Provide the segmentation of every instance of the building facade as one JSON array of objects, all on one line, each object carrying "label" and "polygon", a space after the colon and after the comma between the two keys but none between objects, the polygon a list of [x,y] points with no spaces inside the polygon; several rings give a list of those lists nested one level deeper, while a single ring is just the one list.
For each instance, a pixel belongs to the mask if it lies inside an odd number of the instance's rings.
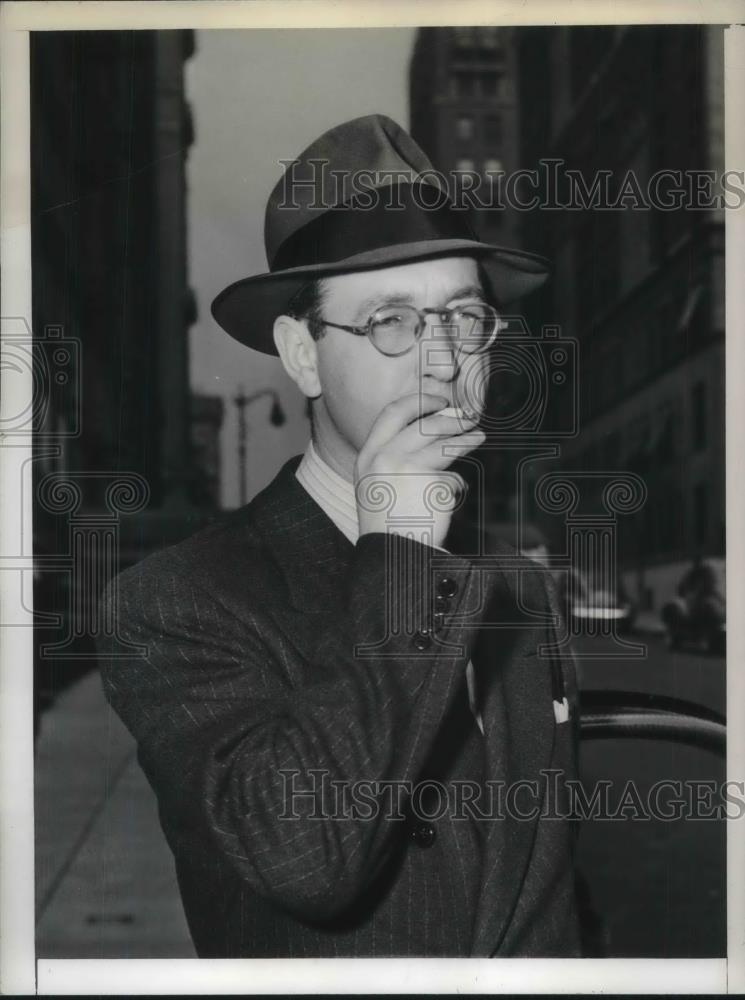
[{"label": "building facade", "polygon": [[[624,191],[628,198],[614,210],[573,204],[571,209],[553,210],[548,168],[542,195],[548,209],[523,215],[524,243],[550,257],[554,273],[539,301],[525,304],[576,337],[580,346],[580,434],[562,445],[561,467],[596,472],[631,469],[645,481],[648,498],[639,513],[619,519],[619,561],[628,588],[646,610],[658,612],[694,555],[725,556],[724,353],[724,210],[689,189],[705,171],[723,171],[723,32],[716,26],[524,28],[514,32],[521,116],[519,166],[533,170],[542,158],[582,174],[585,192],[606,172],[612,203]],[[572,203],[572,191],[565,185],[559,201]]]},{"label": "building facade", "polygon": [[[548,327],[577,342],[576,394],[554,392],[546,381],[544,441],[554,426],[560,453],[554,460],[542,460],[520,480],[518,447],[491,454],[486,461],[497,517],[511,511],[542,527],[553,551],[561,550],[563,527],[537,504],[532,487],[548,468],[599,475],[585,477],[583,490],[592,492],[605,473],[632,471],[642,479],[648,496],[639,512],[618,518],[618,561],[627,589],[646,610],[657,613],[694,555],[724,557],[724,209],[676,193],[679,171],[684,189],[698,173],[723,170],[723,32],[716,26],[663,26],[422,29],[418,35],[411,64],[411,128],[415,137],[442,172],[474,170],[483,176],[498,161],[504,184],[495,210],[477,212],[476,224],[485,239],[542,253],[551,260],[552,274],[543,289],[514,307],[529,337],[542,340]],[[504,379],[493,378],[490,406],[499,407]],[[602,506],[598,495],[582,497],[587,511]],[[535,171],[527,187],[508,178]],[[560,432],[574,423],[578,432],[572,436]]]},{"label": "building facade", "polygon": [[501,177],[515,168],[518,129],[514,74],[514,50],[510,43],[510,30],[496,27],[421,28],[417,35],[411,60],[409,80],[411,133],[437,169],[447,176],[453,195],[458,182],[473,192],[473,223],[479,235],[488,241],[512,245],[517,222],[515,215],[498,207]]},{"label": "building facade", "polygon": [[[510,44],[510,29],[495,27],[421,28],[416,37],[409,72],[410,132],[443,176],[453,201],[463,206],[478,237],[496,245],[514,246],[518,240],[519,217],[502,207],[501,190],[503,175],[515,169],[519,136],[515,87],[514,47]],[[480,468],[488,509],[471,514],[501,525],[509,517],[515,465],[515,452],[491,452],[484,454]],[[497,408],[498,378],[491,380],[490,401]],[[468,503],[473,503],[478,491],[470,489]],[[462,471],[474,487],[468,465]]]},{"label": "building facade", "polygon": [[195,50],[192,31],[86,31],[31,33],[33,342],[39,386],[33,468],[35,605],[41,615],[59,615],[56,626],[40,621],[36,638],[46,651],[36,662],[41,683],[54,687],[92,659],[97,594],[112,574],[151,552],[190,534],[204,521],[214,490],[204,497],[203,478],[195,474],[187,333],[196,313],[187,273],[186,186],[185,162],[194,134],[184,86],[184,66]]},{"label": "building facade", "polygon": [[[78,433],[70,436],[62,465],[72,471],[108,470],[138,473],[148,482],[152,509],[185,497],[189,458],[188,329],[196,313],[187,275],[185,158],[193,138],[190,110],[184,94],[183,71],[194,45],[192,32],[131,32],[41,32],[32,35],[32,226],[34,335],[42,339],[50,330],[77,343],[76,399],[54,397],[43,433],[55,422],[79,421]],[[93,488],[85,503],[101,503],[104,495]]]}]

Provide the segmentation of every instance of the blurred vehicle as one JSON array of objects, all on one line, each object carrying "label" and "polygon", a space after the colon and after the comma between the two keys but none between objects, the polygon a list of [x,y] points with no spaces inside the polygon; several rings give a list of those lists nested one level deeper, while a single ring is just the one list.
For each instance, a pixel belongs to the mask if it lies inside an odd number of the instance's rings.
[{"label": "blurred vehicle", "polygon": [[575,623],[582,622],[590,623],[616,621],[619,634],[630,631],[634,623],[636,608],[627,595],[619,575],[614,582],[598,579],[594,580],[587,574],[573,568],[568,571],[558,571],[557,582],[563,605],[566,609],[567,620],[574,619]]},{"label": "blurred vehicle", "polygon": [[725,563],[723,559],[704,560],[701,556],[697,556],[692,565],[682,578],[678,586],[677,596],[661,607],[661,618],[665,628],[668,645],[672,650],[690,644],[704,648],[716,655],[723,655],[726,649]]}]

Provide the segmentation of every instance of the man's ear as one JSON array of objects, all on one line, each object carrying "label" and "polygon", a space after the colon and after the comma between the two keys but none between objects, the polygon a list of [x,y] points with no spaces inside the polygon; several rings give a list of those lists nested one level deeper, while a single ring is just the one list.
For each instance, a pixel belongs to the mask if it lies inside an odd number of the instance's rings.
[{"label": "man's ear", "polygon": [[307,398],[313,399],[321,395],[321,386],[318,371],[318,357],[316,343],[309,331],[306,323],[286,315],[281,315],[274,321],[273,336],[283,367]]}]

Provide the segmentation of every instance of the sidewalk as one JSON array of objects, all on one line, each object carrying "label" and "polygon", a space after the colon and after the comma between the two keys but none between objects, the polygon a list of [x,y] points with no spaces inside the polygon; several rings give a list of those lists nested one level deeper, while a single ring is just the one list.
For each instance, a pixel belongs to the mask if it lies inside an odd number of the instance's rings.
[{"label": "sidewalk", "polygon": [[136,760],[134,742],[104,699],[98,672],[92,672],[66,690],[43,716],[37,745],[35,793],[37,948],[38,958],[195,957],[178,893],[172,856],[159,827],[156,801]]}]

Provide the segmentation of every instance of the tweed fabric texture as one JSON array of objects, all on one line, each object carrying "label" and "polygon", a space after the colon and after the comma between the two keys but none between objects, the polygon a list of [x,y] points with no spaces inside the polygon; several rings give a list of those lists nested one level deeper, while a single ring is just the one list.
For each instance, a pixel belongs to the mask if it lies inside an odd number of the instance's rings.
[{"label": "tweed fabric texture", "polygon": [[[117,635],[99,643],[104,693],[137,740],[139,760],[158,798],[162,827],[174,855],[184,907],[197,952],[203,957],[575,955],[578,951],[571,831],[565,819],[471,819],[446,815],[430,823],[435,835],[423,843],[415,840],[407,802],[399,815],[378,797],[370,817],[344,817],[329,807],[327,790],[369,781],[374,788],[406,787],[432,774],[448,784],[458,780],[511,782],[536,779],[548,768],[575,776],[576,748],[571,725],[555,723],[548,666],[536,651],[554,632],[524,610],[551,611],[547,574],[525,559],[518,601],[514,552],[508,551],[510,571],[483,570],[465,555],[447,555],[398,536],[365,535],[353,546],[297,482],[294,459],[258,498],[178,545],[155,554],[113,580],[105,595],[104,614],[115,616]],[[461,723],[468,658],[477,668],[485,733]],[[454,590],[440,635],[428,633],[436,591],[443,574]],[[575,691],[571,660],[561,663],[573,702]],[[498,606],[506,626],[482,627]],[[116,658],[136,643],[142,655]]]}]

